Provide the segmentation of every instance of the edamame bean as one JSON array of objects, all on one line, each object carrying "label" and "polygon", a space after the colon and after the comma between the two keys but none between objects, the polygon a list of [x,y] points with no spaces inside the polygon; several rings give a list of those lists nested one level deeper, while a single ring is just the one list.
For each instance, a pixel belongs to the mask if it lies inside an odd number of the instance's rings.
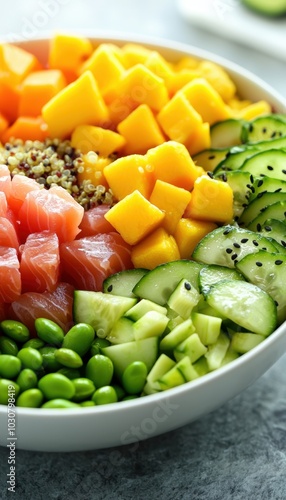
[{"label": "edamame bean", "polygon": [[80,356],[74,351],[70,349],[64,348],[59,348],[55,353],[55,357],[56,359],[60,364],[69,368],[80,368],[83,364],[83,362]]},{"label": "edamame bean", "polygon": [[65,335],[63,330],[58,324],[51,320],[46,318],[37,318],[35,321],[35,328],[37,332],[38,337],[47,343],[58,346],[62,344]]},{"label": "edamame bean", "polygon": [[102,352],[102,348],[110,346],[112,344],[106,339],[101,338],[97,338],[92,342],[90,350],[91,357],[97,354],[101,354]]},{"label": "edamame bean", "polygon": [[81,407],[91,407],[95,406],[95,402],[90,400],[86,400],[88,401],[84,401],[80,403],[79,403]]},{"label": "edamame bean", "polygon": [[30,337],[30,333],[28,329],[23,323],[13,320],[6,319],[8,320],[3,320],[0,324],[0,326],[2,330],[5,334],[6,335],[11,338],[17,342],[23,343],[27,341]]},{"label": "edamame bean", "polygon": [[16,381],[20,388],[21,392],[37,387],[38,380],[35,372],[28,368],[24,368],[19,374],[16,380]]},{"label": "edamame bean", "polygon": [[20,390],[18,384],[14,381],[7,379],[4,378],[0,379],[0,404],[7,405],[8,405],[10,399],[12,403],[15,403],[15,400]]},{"label": "edamame bean", "polygon": [[43,361],[43,359],[41,354],[38,350],[31,347],[27,347],[19,350],[17,356],[21,361],[24,368],[29,368],[36,371],[40,369],[42,365]]},{"label": "edamame bean", "polygon": [[95,333],[93,328],[91,325],[84,323],[78,323],[71,328],[64,337],[62,345],[63,349],[64,348],[70,349],[74,351],[82,357],[87,353],[91,346],[94,339]]},{"label": "edamame bean", "polygon": [[103,386],[96,390],[93,395],[92,397],[92,401],[94,401],[96,405],[101,405],[113,403],[118,401],[117,396],[115,389],[111,386],[107,385],[109,386]]},{"label": "edamame bean", "polygon": [[86,366],[86,377],[93,381],[94,385],[98,388],[104,386],[108,386],[112,379],[114,370],[112,361],[108,357],[101,354],[97,354],[90,358]]},{"label": "edamame bean", "polygon": [[117,395],[118,401],[122,400],[123,398],[126,394],[124,390],[121,386],[117,384],[113,384],[113,388],[115,389]]},{"label": "edamame bean", "polygon": [[58,371],[61,367],[62,366],[57,360],[55,356],[55,354],[57,350],[57,348],[52,346],[45,346],[41,348],[40,347],[39,351],[42,356],[43,360],[43,366],[46,372],[54,372]]},{"label": "edamame bean", "polygon": [[80,405],[71,401],[59,398],[55,398],[57,399],[50,400],[46,402],[42,405],[42,408],[51,409],[58,409],[62,408],[63,409],[67,409],[80,408]]},{"label": "edamame bean", "polygon": [[43,347],[44,347],[45,343],[44,341],[38,338],[32,338],[25,342],[22,347],[25,348],[27,347],[31,347],[35,349],[39,349]]},{"label": "edamame bean", "polygon": [[6,354],[1,354],[0,357],[0,376],[7,379],[12,379],[16,377],[17,377],[21,370],[21,366],[22,366],[21,360],[14,356]]},{"label": "edamame bean", "polygon": [[63,375],[58,373],[51,373],[46,375],[45,375],[39,380],[38,384],[38,388],[42,391],[44,395],[47,400],[51,400],[61,398],[59,399],[64,399],[71,400],[75,394],[75,387],[72,381]]},{"label": "edamame bean", "polygon": [[94,392],[96,388],[95,387],[93,382],[87,378],[81,377],[82,378],[77,378],[72,380],[73,383],[75,387],[75,395],[73,396],[73,400],[77,402],[89,398]]},{"label": "edamame bean", "polygon": [[137,394],[142,391],[145,384],[148,371],[146,366],[144,362],[138,361],[134,361],[126,367],[123,373],[122,378],[122,383],[123,387],[128,394]]},{"label": "edamame bean", "polygon": [[64,367],[63,367],[58,370],[56,372],[64,375],[71,380],[75,379],[76,378],[80,378],[81,375],[80,370],[72,368]]},{"label": "edamame bean", "polygon": [[26,390],[19,395],[17,399],[16,404],[17,406],[22,407],[38,408],[42,405],[44,397],[41,391],[37,388],[33,388]]},{"label": "edamame bean", "polygon": [[0,349],[2,354],[8,354],[14,356],[16,356],[18,352],[18,347],[15,341],[12,339],[6,336],[1,336],[0,339]]}]

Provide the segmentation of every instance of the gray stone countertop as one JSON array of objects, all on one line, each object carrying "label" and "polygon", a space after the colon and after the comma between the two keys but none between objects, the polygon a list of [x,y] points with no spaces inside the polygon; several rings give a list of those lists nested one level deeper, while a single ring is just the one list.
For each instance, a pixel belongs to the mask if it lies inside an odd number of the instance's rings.
[{"label": "gray stone countertop", "polygon": [[[236,500],[286,500],[286,355],[263,376],[243,393],[212,413],[189,425],[161,436],[133,445],[117,448],[118,462],[116,466],[111,463],[110,456],[114,449],[72,453],[45,453],[17,450],[17,485],[15,494],[8,492],[6,483],[7,449],[0,447],[0,500],[11,498],[22,500],[37,500],[142,499]],[[251,49],[242,43],[238,44],[190,25],[179,14],[174,0],[50,0],[0,1],[0,36],[26,38],[30,36],[40,36],[42,31],[63,30],[81,30],[147,35],[188,43],[214,52],[248,68],[285,95],[285,63],[278,59]],[[234,16],[236,0],[225,0],[219,3],[232,8]]]}]

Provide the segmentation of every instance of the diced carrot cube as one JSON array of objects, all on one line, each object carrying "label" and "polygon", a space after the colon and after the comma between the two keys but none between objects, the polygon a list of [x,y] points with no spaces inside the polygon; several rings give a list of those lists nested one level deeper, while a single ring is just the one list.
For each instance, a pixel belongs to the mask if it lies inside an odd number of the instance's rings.
[{"label": "diced carrot cube", "polygon": [[173,236],[168,234],[168,233],[164,228],[160,227],[132,248],[131,253],[131,258],[135,268],[139,268],[152,269],[161,264],[179,259],[180,257],[179,249]]}]

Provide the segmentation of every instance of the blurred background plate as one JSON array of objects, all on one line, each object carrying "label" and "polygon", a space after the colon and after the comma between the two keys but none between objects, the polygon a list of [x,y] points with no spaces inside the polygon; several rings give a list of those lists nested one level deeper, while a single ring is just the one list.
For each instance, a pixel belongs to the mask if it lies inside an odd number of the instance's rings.
[{"label": "blurred background plate", "polygon": [[178,7],[180,12],[187,21],[194,25],[211,31],[219,35],[240,43],[246,44],[251,47],[278,58],[286,61],[286,52],[285,48],[286,40],[286,17],[280,18],[268,18],[252,12],[242,5],[241,0],[178,0]]}]

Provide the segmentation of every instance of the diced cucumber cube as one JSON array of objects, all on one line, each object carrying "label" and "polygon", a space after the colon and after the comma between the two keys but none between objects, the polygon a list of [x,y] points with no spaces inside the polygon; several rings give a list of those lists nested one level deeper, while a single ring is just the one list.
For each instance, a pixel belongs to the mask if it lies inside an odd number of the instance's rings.
[{"label": "diced cucumber cube", "polygon": [[161,390],[160,388],[160,384],[156,381],[160,378],[172,368],[176,365],[175,361],[163,353],[159,357],[152,368],[147,377],[147,381],[144,387],[143,392],[145,394],[152,394],[157,392]]},{"label": "diced cucumber cube", "polygon": [[125,313],[125,316],[133,320],[133,321],[137,321],[139,319],[148,312],[151,311],[155,311],[165,315],[167,315],[167,308],[166,308],[146,299],[142,299],[130,309]]},{"label": "diced cucumber cube", "polygon": [[203,356],[197,360],[193,365],[193,367],[196,371],[200,377],[208,373],[209,373],[209,369],[207,361],[205,357],[206,356]]},{"label": "diced cucumber cube", "polygon": [[236,352],[240,354],[243,354],[249,351],[261,343],[265,338],[264,336],[258,334],[252,333],[236,332],[232,334],[231,343],[230,345],[232,349]]},{"label": "diced cucumber cube", "polygon": [[161,340],[160,345],[160,349],[163,351],[172,351],[176,346],[182,342],[192,334],[196,331],[194,327],[191,319],[189,319],[179,324],[169,333]]},{"label": "diced cucumber cube", "polygon": [[239,357],[239,354],[232,349],[230,343],[230,345],[223,360],[221,364],[221,367],[233,361]]},{"label": "diced cucumber cube", "polygon": [[134,325],[133,321],[123,316],[113,325],[113,326],[110,332],[107,336],[106,339],[113,344],[119,344],[132,341],[135,340],[134,333],[133,325]]},{"label": "diced cucumber cube", "polygon": [[221,333],[218,338],[215,344],[210,345],[206,354],[205,353],[205,357],[207,360],[208,366],[210,371],[218,369],[221,365],[228,349],[230,344],[230,341],[227,335],[223,333]]},{"label": "diced cucumber cube", "polygon": [[198,303],[200,299],[200,294],[196,289],[190,282],[185,279],[182,279],[174,291],[169,298],[167,303],[169,307],[175,311],[179,315],[184,319],[188,319],[190,316],[193,309]]},{"label": "diced cucumber cube", "polygon": [[220,334],[221,329],[222,319],[217,317],[195,312],[192,315],[192,320],[196,333],[198,334],[202,344],[207,345],[214,344],[217,340]]},{"label": "diced cucumber cube", "polygon": [[186,380],[184,376],[180,370],[178,369],[177,364],[167,372],[157,381],[158,385],[160,388],[160,390],[166,390],[183,384],[187,381]]},{"label": "diced cucumber cube", "polygon": [[190,335],[187,339],[175,347],[174,352],[174,356],[177,362],[184,358],[187,355],[190,359],[191,363],[194,363],[196,361],[207,352],[207,347],[202,343],[198,334],[194,333],[195,334]]},{"label": "diced cucumber cube", "polygon": [[134,334],[135,339],[138,340],[150,337],[157,337],[161,335],[164,331],[169,321],[167,316],[156,311],[149,311],[144,314],[141,318],[136,321],[133,326]]},{"label": "diced cucumber cube", "polygon": [[181,372],[186,382],[188,382],[196,379],[199,378],[199,375],[193,366],[188,356],[186,356],[179,361],[176,366],[177,370]]}]

